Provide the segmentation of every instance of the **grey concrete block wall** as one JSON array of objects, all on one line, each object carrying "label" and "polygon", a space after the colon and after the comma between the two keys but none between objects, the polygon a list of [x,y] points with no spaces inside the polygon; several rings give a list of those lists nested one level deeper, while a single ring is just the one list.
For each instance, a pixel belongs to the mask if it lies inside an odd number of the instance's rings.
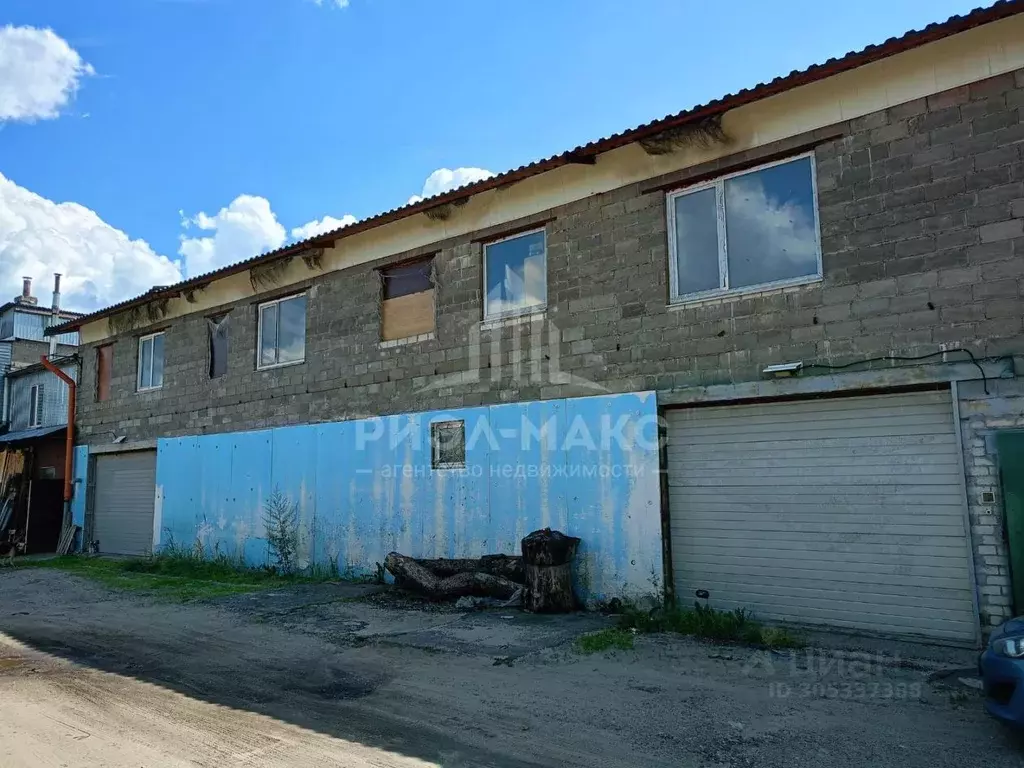
[{"label": "grey concrete block wall", "polygon": [[[41,357],[49,353],[49,342],[19,339],[11,342],[11,363],[13,368],[19,368],[39,363]],[[57,356],[62,357],[76,354],[78,347],[69,345],[58,345]]]},{"label": "grey concrete block wall", "polygon": [[[417,253],[437,253],[437,330],[433,339],[387,348],[379,347],[378,280],[372,263],[325,275],[310,273],[306,363],[265,372],[255,371],[255,303],[231,305],[229,372],[224,378],[209,380],[205,316],[175,319],[167,325],[165,386],[157,392],[135,393],[136,336],[121,337],[115,345],[112,401],[94,403],[95,351],[85,347],[81,438],[112,429],[135,438],[229,430],[512,400],[559,397],[599,391],[579,384],[587,380],[609,391],[660,390],[752,380],[766,364],[791,360],[837,364],[893,353],[911,356],[962,345],[982,357],[1024,350],[1024,323],[1020,309],[1024,262],[1024,125],[1021,121],[1024,73],[1018,71],[849,122],[843,136],[815,148],[824,273],[819,284],[669,308],[665,190],[644,191],[660,181],[628,186],[535,216],[546,225],[548,252],[548,309],[538,335],[530,323],[482,328],[482,240],[506,228],[445,241]],[[476,337],[481,341],[479,371],[473,363]],[[517,220],[507,230],[531,223]]]},{"label": "grey concrete block wall", "polygon": [[[84,347],[79,437],[82,442],[109,442],[111,432],[136,439],[236,430],[511,401],[642,390],[662,391],[755,380],[766,364],[789,361],[838,365],[889,355],[917,356],[960,347],[984,358],[1024,352],[1024,122],[1024,70],[891,108],[835,127],[842,135],[815,146],[824,279],[812,285],[670,307],[665,185],[779,152],[781,144],[582,200],[525,220],[330,274],[309,273],[306,363],[268,371],[255,371],[256,309],[251,300],[222,308],[231,312],[229,374],[209,380],[206,319],[199,314],[167,323],[165,384],[159,392],[135,393],[137,334],[116,340],[111,401],[95,403],[95,349]],[[546,314],[529,323],[483,325],[481,242],[531,224],[543,225],[547,231],[548,305]],[[380,347],[378,265],[428,253],[436,254],[437,327],[434,338],[386,348]],[[1006,570],[1005,551],[977,555],[986,615],[1004,615],[993,589]],[[975,538],[990,536],[982,522]]]}]

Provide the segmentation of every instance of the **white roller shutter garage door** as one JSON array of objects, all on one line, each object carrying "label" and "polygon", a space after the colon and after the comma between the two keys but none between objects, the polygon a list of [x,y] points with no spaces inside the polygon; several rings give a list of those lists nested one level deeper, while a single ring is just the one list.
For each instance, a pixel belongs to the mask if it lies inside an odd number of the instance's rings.
[{"label": "white roller shutter garage door", "polygon": [[667,468],[673,570],[677,599],[687,605],[699,588],[709,591],[711,606],[724,609],[747,608],[759,618],[959,641],[975,641],[978,632],[971,585],[970,550],[963,512],[962,475],[949,391],[668,410]]},{"label": "white roller shutter garage door", "polygon": [[98,456],[95,465],[96,472],[93,539],[99,541],[99,551],[104,554],[134,555],[139,556],[151,554],[154,540],[154,522],[156,451],[139,451],[128,453]]}]

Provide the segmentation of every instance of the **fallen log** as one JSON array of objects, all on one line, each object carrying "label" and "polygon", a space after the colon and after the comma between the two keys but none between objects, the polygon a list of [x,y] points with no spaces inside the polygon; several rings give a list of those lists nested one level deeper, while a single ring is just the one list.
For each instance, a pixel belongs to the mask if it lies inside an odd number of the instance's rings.
[{"label": "fallen log", "polygon": [[521,584],[525,581],[525,577],[522,557],[499,554],[485,555],[477,559],[464,558],[460,559],[448,559],[440,558],[434,559],[416,558],[416,562],[423,566],[436,575],[443,578],[462,573],[480,572],[503,577]]},{"label": "fallen log", "polygon": [[397,583],[406,588],[412,589],[434,599],[443,599],[470,596],[508,598],[521,588],[520,584],[502,576],[477,571],[456,573],[442,578],[414,559],[393,551],[385,557],[384,566],[395,578]]}]

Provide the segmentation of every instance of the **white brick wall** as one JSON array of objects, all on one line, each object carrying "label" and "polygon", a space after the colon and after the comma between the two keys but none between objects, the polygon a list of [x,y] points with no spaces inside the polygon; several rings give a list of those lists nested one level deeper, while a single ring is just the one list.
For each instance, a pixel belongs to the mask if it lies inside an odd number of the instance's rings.
[{"label": "white brick wall", "polygon": [[983,629],[988,629],[1010,618],[1013,611],[1008,552],[1004,539],[1004,514],[995,441],[996,432],[1007,429],[1024,429],[1024,380],[989,380],[987,396],[981,381],[960,383],[960,406],[968,502],[981,616]]}]

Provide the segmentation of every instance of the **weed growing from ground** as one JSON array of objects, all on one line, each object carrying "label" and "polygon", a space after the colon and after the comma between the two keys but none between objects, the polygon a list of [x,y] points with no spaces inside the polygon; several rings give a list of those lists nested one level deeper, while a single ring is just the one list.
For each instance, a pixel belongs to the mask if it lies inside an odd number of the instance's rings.
[{"label": "weed growing from ground", "polygon": [[737,643],[768,648],[788,648],[801,647],[805,644],[800,638],[784,628],[763,625],[753,619],[749,612],[743,609],[723,611],[695,602],[693,609],[675,608],[657,608],[647,611],[631,606],[625,608],[619,617],[618,627],[623,630],[633,630],[639,633],[674,632],[720,643]]},{"label": "weed growing from ground", "polygon": [[575,640],[575,648],[579,653],[589,654],[611,650],[631,650],[634,645],[634,633],[629,630],[618,628],[610,628],[583,635]]}]

